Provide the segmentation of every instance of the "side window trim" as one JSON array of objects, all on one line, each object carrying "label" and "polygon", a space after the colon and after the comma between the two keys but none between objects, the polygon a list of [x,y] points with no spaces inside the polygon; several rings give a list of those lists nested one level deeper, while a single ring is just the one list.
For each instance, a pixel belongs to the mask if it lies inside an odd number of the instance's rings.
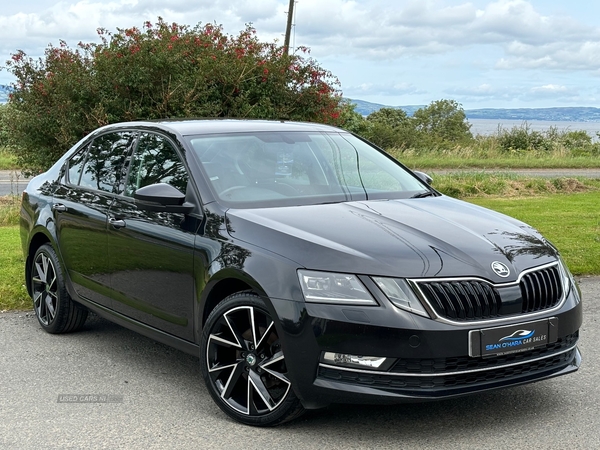
[{"label": "side window trim", "polygon": [[[93,140],[92,139],[75,152],[67,161],[66,174],[66,184],[70,186],[75,186],[79,187],[79,185],[83,171],[82,169],[84,168],[87,162],[90,147]],[[77,182],[73,182],[70,177],[71,161],[75,158],[82,153],[83,158],[81,164],[81,169],[78,173],[78,177]]]},{"label": "side window trim", "polygon": [[[179,161],[182,165],[187,175],[187,182],[186,191],[189,186],[193,185],[191,172],[186,160],[182,155],[182,153],[178,145],[168,136],[162,133],[151,130],[138,130],[138,135],[135,143],[132,147],[133,149],[130,154],[126,176],[124,179],[124,189],[117,195],[130,199],[133,195],[126,195],[127,187],[131,177],[134,163],[134,159],[139,149],[142,140],[144,136],[156,136],[164,140],[174,152]],[[196,189],[194,189],[194,196],[197,196]],[[183,193],[187,195],[187,191]]]}]

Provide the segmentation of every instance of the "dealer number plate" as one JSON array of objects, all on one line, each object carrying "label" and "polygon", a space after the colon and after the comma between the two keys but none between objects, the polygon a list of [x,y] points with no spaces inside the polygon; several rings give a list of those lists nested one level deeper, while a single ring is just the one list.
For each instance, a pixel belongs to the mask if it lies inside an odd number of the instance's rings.
[{"label": "dealer number plate", "polygon": [[[536,347],[545,346],[549,341],[549,319],[542,320],[514,325],[478,330],[470,332],[471,340],[471,350],[475,346],[480,345],[479,352],[471,352],[473,356],[497,356],[526,351]],[[479,353],[479,355],[473,354],[474,353]]]}]

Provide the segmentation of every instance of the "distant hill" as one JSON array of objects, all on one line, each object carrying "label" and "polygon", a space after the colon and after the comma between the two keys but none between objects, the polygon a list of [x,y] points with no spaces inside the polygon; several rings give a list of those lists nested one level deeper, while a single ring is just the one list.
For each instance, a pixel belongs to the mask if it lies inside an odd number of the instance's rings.
[{"label": "distant hill", "polygon": [[[586,122],[600,122],[600,108],[586,107],[554,107],[552,108],[520,108],[510,109],[492,108],[465,110],[465,113],[468,119],[518,120],[561,121]],[[357,105],[355,110],[361,115],[366,116],[384,107],[391,108],[402,109],[410,116],[418,109],[426,105],[396,106],[390,106],[354,99],[346,99],[350,102]]]},{"label": "distant hill", "polygon": [[361,100],[356,99],[352,99],[346,98],[349,102],[356,105],[355,111],[364,116],[367,116],[373,112],[377,111],[382,108],[390,108],[401,109],[405,111],[407,115],[412,116],[416,110],[422,108],[427,105],[420,105],[398,106],[395,107],[381,104],[373,103]]},{"label": "distant hill", "polygon": [[[600,122],[600,108],[586,107],[554,107],[552,108],[524,108],[508,109],[492,108],[465,110],[466,115],[468,119],[516,120],[557,121],[590,122]],[[346,100],[356,105],[355,110],[361,115],[366,116],[384,107],[400,109],[404,110],[409,116],[413,115],[415,111],[427,105],[392,106],[368,102],[363,100],[346,98]],[[8,95],[12,89],[8,86],[4,85],[0,85],[0,104],[8,102]]]}]

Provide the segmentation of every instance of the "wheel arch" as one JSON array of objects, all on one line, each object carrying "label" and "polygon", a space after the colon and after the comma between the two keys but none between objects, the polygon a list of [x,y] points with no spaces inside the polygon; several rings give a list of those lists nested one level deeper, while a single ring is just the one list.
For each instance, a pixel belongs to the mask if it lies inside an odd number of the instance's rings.
[{"label": "wheel arch", "polygon": [[257,281],[246,273],[242,271],[234,269],[224,269],[214,275],[204,288],[200,302],[200,309],[197,338],[200,339],[204,325],[210,314],[218,304],[231,295],[242,292],[252,292],[263,298],[268,302],[268,297],[265,291]]}]

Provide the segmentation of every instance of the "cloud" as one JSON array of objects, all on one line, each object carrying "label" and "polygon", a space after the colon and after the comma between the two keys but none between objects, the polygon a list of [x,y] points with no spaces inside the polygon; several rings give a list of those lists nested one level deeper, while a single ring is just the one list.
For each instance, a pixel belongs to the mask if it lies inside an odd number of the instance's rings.
[{"label": "cloud", "polygon": [[549,84],[529,86],[525,83],[515,86],[484,84],[471,87],[460,87],[446,90],[444,93],[462,103],[473,103],[496,104],[510,102],[521,102],[524,104],[535,104],[541,101],[550,100],[557,103],[577,103],[581,104],[588,103],[589,98],[592,94],[588,92],[589,96],[582,96],[579,87],[568,86],[560,84]]},{"label": "cloud", "polygon": [[536,46],[519,43],[512,43],[506,47],[506,56],[500,59],[496,64],[496,68],[500,69],[511,70],[518,68],[558,70],[564,71],[583,70],[596,71],[600,69],[600,42],[586,40],[578,43],[552,43]]},{"label": "cloud", "polygon": [[573,70],[594,70],[600,66],[600,27],[587,26],[567,16],[546,16],[537,11],[528,0],[499,0],[490,2],[480,9],[467,2],[446,7],[446,2],[430,0],[402,2],[330,0],[326,3],[319,0],[303,0],[298,6],[297,28],[298,40],[302,42],[310,41],[315,52],[321,55],[334,54],[342,47],[346,53],[376,60],[394,60],[409,57],[426,58],[430,55],[450,53],[466,48],[485,47],[500,49],[502,55],[488,68],[516,69],[514,68],[561,70],[568,64]]},{"label": "cloud", "polygon": [[[425,103],[443,96],[451,96],[462,102],[526,101],[577,98],[590,102],[576,91],[589,92],[600,72],[600,26],[586,24],[566,14],[551,13],[543,0],[365,0],[301,0],[296,3],[295,23],[293,44],[312,48],[311,55],[327,67],[331,64],[342,81],[344,94],[357,98],[378,97]],[[61,38],[74,47],[79,41],[98,42],[96,29],[101,27],[113,31],[118,27],[141,26],[147,20],[154,22],[159,15],[169,22],[192,25],[202,22],[222,24],[227,33],[236,35],[250,21],[257,30],[260,40],[283,42],[288,0],[133,0],[62,0],[54,4],[51,0],[30,0],[25,12],[15,13],[22,7],[12,6],[0,11],[0,65],[19,48],[34,57],[41,56],[49,42],[56,46]],[[565,73],[585,84],[565,83]],[[11,75],[3,70],[0,74],[0,85]],[[563,86],[566,90],[552,89],[547,86]],[[558,77],[547,75],[558,72]]]},{"label": "cloud", "polygon": [[[487,46],[502,50],[490,68],[514,70],[515,68],[561,70],[567,65],[574,70],[597,70],[600,66],[600,28],[584,25],[567,16],[548,16],[538,12],[529,0],[503,0],[489,1],[479,8],[469,1],[458,0],[450,4],[448,0],[415,0],[390,2],[386,0],[303,0],[296,4],[295,25],[295,45],[308,45],[318,57],[338,56],[343,48],[344,55],[374,60],[400,60],[410,57],[421,59],[438,54],[450,54],[461,49]],[[139,26],[146,20],[154,21],[160,15],[166,20],[193,25],[199,22],[216,22],[224,25],[226,31],[234,35],[250,21],[257,28],[261,39],[283,41],[288,0],[198,0],[191,2],[184,0],[111,0],[104,2],[89,0],[74,2],[64,0],[48,8],[33,12],[0,16],[0,52],[7,54],[21,48],[28,50],[43,48],[50,42],[57,44],[56,36],[69,41],[96,40],[95,29],[102,27],[112,30],[118,27]]]},{"label": "cloud", "polygon": [[273,0],[239,0],[235,2],[223,0],[198,0],[191,2],[184,0],[171,0],[167,2],[155,0],[115,0],[104,2],[92,0],[84,0],[76,2],[61,1],[48,8],[33,12],[0,15],[0,52],[7,55],[21,49],[34,56],[40,56],[48,44],[58,45],[59,38],[73,45],[80,41],[98,41],[96,29],[105,28],[113,32],[116,28],[139,27],[147,20],[154,22],[160,16],[166,20],[191,25],[216,22],[224,25],[226,33],[234,34],[243,29],[245,23],[258,22],[268,24],[276,22],[277,26],[266,26],[260,37],[265,40],[272,40],[285,31],[285,8],[281,1]]}]

